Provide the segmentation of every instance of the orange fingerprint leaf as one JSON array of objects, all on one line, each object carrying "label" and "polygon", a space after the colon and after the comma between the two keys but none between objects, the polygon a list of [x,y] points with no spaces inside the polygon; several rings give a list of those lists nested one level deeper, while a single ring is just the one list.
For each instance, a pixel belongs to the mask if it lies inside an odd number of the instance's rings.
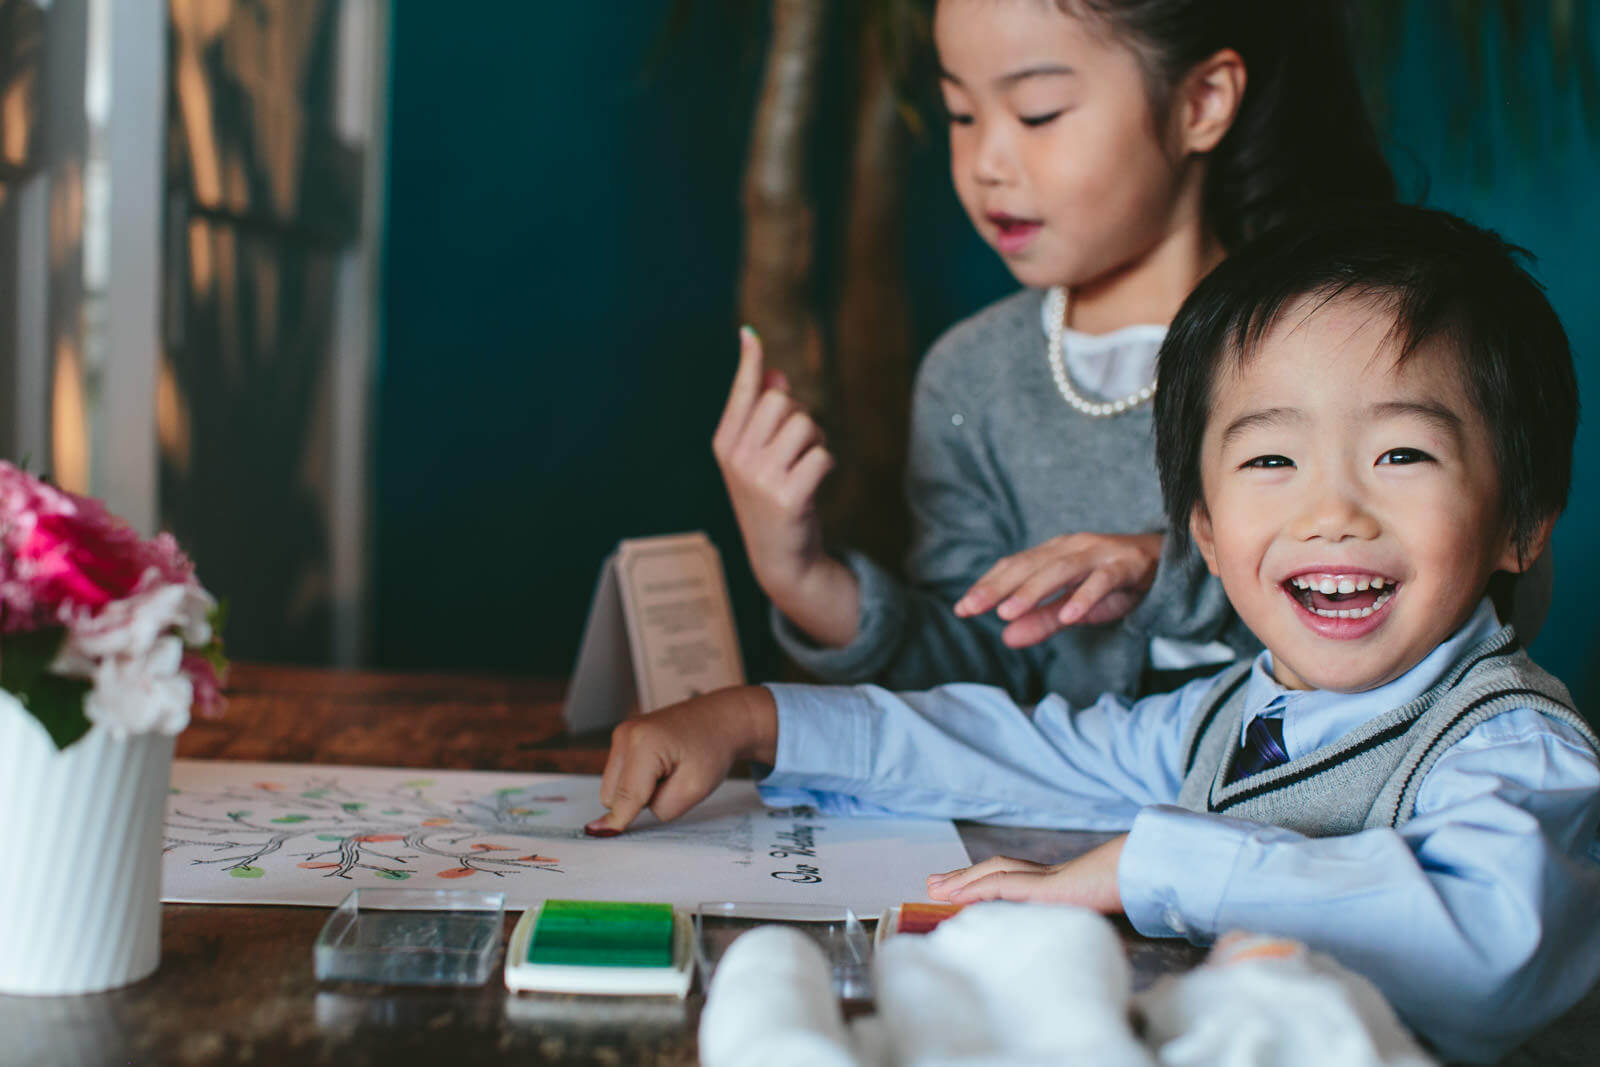
[{"label": "orange fingerprint leaf", "polygon": [[377,834],[359,835],[352,839],[357,842],[387,842],[400,841],[404,840],[405,835],[401,834],[390,833],[388,834]]},{"label": "orange fingerprint leaf", "polygon": [[471,845],[472,850],[480,851],[509,850],[509,846],[501,846],[493,844],[483,843],[475,843]]},{"label": "orange fingerprint leaf", "polygon": [[434,818],[422,821],[421,825],[426,826],[440,826],[449,825],[453,821],[448,818]]},{"label": "orange fingerprint leaf", "polygon": [[445,878],[455,879],[469,876],[476,872],[471,868],[461,867],[438,872],[438,877]]},{"label": "orange fingerprint leaf", "polygon": [[280,784],[271,782],[257,782],[253,784],[255,788],[266,791],[282,791],[284,787]]},{"label": "orange fingerprint leaf", "polygon": [[555,858],[536,855],[526,855],[518,858],[519,862],[548,863],[556,863],[560,861]]},{"label": "orange fingerprint leaf", "polygon": [[329,862],[302,862],[297,865],[303,869],[330,869],[337,868],[340,864]]}]

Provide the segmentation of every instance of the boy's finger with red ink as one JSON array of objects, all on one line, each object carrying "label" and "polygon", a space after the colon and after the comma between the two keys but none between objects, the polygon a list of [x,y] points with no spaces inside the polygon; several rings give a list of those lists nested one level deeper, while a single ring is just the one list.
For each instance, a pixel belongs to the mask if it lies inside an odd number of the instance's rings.
[{"label": "boy's finger with red ink", "polygon": [[657,783],[671,771],[664,752],[650,743],[650,731],[641,727],[639,720],[628,720],[618,726],[614,733],[605,771],[602,776],[601,801],[609,810],[606,815],[587,824],[584,830],[592,836],[611,836],[627,828],[651,801],[657,789]]}]

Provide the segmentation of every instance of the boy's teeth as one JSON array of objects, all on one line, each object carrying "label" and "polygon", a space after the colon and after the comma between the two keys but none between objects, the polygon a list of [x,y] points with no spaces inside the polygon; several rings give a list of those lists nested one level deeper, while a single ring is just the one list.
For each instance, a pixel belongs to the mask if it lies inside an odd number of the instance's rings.
[{"label": "boy's teeth", "polygon": [[1323,609],[1308,605],[1308,610],[1321,617],[1330,618],[1366,618],[1384,606],[1392,597],[1393,593],[1383,593],[1371,605],[1360,609]]},{"label": "boy's teeth", "polygon": [[1390,583],[1382,577],[1337,578],[1327,577],[1314,579],[1298,576],[1290,579],[1290,584],[1297,589],[1317,591],[1327,595],[1339,594],[1346,595],[1359,591],[1380,590]]}]

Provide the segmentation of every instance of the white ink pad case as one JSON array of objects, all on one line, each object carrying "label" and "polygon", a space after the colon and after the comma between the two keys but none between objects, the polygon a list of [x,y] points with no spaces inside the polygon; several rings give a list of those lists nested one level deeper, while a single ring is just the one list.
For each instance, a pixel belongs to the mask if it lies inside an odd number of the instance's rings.
[{"label": "white ink pad case", "polygon": [[505,898],[503,893],[453,889],[364,888],[351,891],[326,921],[314,945],[314,972],[319,981],[352,981],[401,985],[474,986],[486,982],[495,965],[502,940]]},{"label": "white ink pad case", "polygon": [[758,926],[778,924],[789,926],[818,942],[831,966],[833,992],[846,1001],[871,998],[870,964],[871,942],[858,918],[850,907],[822,904],[749,903],[737,902],[702,902],[695,913],[695,952],[703,989],[708,989],[718,962],[735,939]]}]

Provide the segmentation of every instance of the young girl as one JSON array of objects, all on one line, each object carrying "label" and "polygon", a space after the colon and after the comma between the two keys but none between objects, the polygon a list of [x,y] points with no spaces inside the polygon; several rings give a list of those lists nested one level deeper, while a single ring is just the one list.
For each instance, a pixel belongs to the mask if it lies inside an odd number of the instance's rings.
[{"label": "young girl", "polygon": [[824,680],[916,689],[951,680],[997,683],[1024,701],[1048,691],[1079,703],[1107,691],[1133,696],[1149,687],[1148,671],[1213,664],[1255,646],[1202,566],[1165,546],[1150,413],[1156,353],[1171,317],[1190,290],[1235,244],[1329,197],[1392,199],[1394,186],[1361,102],[1333,0],[939,0],[934,25],[956,192],[973,223],[1026,288],[949,330],[919,368],[907,484],[915,532],[904,583],[856,552],[828,553],[822,543],[814,499],[832,461],[812,419],[763,368],[759,340],[742,330],[740,366],[713,443],[756,577],[772,600],[778,641],[796,661]]}]

